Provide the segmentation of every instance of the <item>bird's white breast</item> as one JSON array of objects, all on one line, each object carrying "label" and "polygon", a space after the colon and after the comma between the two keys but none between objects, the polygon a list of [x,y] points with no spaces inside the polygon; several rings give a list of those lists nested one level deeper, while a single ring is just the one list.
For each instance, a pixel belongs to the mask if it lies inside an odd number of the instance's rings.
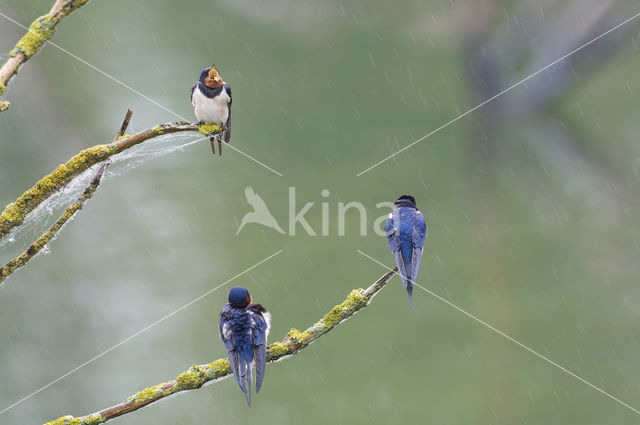
[{"label": "bird's white breast", "polygon": [[198,120],[208,124],[216,124],[221,125],[227,122],[229,113],[228,106],[230,99],[225,89],[223,88],[220,94],[219,94],[213,98],[209,98],[202,93],[197,86],[193,92],[192,103],[195,109],[195,115]]}]

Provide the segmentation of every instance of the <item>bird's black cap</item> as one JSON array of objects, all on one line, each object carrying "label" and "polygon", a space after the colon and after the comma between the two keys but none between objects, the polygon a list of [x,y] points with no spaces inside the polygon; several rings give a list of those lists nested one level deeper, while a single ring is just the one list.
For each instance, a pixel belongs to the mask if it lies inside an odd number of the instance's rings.
[{"label": "bird's black cap", "polygon": [[234,307],[239,308],[244,308],[248,306],[251,302],[251,296],[249,292],[246,288],[240,286],[232,287],[229,292],[228,299],[229,304]]},{"label": "bird's black cap", "polygon": [[396,203],[401,203],[401,201],[405,200],[410,202],[414,205],[416,205],[416,201],[414,197],[410,195],[401,195],[396,201]]}]

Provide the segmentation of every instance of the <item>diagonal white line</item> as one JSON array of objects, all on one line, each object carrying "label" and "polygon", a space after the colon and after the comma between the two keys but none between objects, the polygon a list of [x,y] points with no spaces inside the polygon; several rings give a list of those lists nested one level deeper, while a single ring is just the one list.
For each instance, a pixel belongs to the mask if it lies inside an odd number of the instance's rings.
[{"label": "diagonal white line", "polygon": [[282,249],[232,277],[223,283],[208,291],[158,320],[118,343],[96,356],[47,384],[16,402],[0,411],[0,416],[4,413],[58,382],[72,374],[122,345],[133,339],[157,325],[161,323],[205,297],[229,283],[235,279],[243,275],[274,257],[282,252]]},{"label": "diagonal white line", "polygon": [[510,86],[464,113],[458,116],[434,130],[418,139],[396,152],[366,169],[355,175],[358,177],[364,174],[383,163],[442,130],[490,102],[501,96],[516,87],[533,78],[546,70],[576,53],[640,16],[640,12],[630,18],[622,22],[605,32],[552,62],[539,70]]},{"label": "diagonal white line", "polygon": [[237,151],[239,153],[243,155],[257,163],[265,168],[282,177],[283,175],[277,171],[266,165],[254,158],[243,152],[232,145],[230,144],[225,144],[225,146]]},{"label": "diagonal white line", "polygon": [[[79,61],[92,69],[122,86],[141,97],[173,115],[183,121],[190,121],[189,119],[166,107],[155,100],[147,96],[123,82],[100,69],[81,58],[58,45],[51,40],[47,40],[48,43]],[[278,172],[237,148],[232,146],[229,146],[234,150],[240,153],[244,156],[276,174],[280,176],[284,176]],[[22,28],[40,37],[41,36],[19,22],[16,21],[0,11],[0,16],[1,16]]]},{"label": "diagonal white line", "polygon": [[[412,281],[417,286],[436,298],[450,306],[486,327],[507,339],[554,366],[613,400],[639,415],[640,411],[628,404],[622,401],[604,390],[584,379],[562,366],[520,342],[496,328],[454,304],[446,299],[426,288]],[[370,256],[360,250],[356,250],[357,252],[390,271],[393,270],[381,262]]]},{"label": "diagonal white line", "polygon": [[[247,157],[265,168],[282,177],[283,175],[277,171],[262,163],[256,159],[236,148],[230,144],[226,144],[222,146],[224,146],[235,150],[242,155]],[[209,140],[211,136],[205,136],[207,137],[200,138],[184,144],[176,147],[175,149],[180,149],[205,140]]]}]

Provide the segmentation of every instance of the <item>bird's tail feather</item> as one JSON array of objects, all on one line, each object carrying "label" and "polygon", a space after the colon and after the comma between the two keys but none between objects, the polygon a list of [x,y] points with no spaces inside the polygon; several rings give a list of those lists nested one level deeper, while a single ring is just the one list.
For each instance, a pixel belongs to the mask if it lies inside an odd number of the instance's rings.
[{"label": "bird's tail feather", "polygon": [[[238,369],[237,382],[244,394],[250,407],[251,405],[251,372],[250,365],[244,360],[240,360],[238,365]],[[248,388],[246,387],[248,383]]]},{"label": "bird's tail feather", "polygon": [[410,313],[412,310],[412,297],[413,283],[409,282],[406,288],[408,295],[409,302],[410,308]]},{"label": "bird's tail feather", "polygon": [[247,391],[246,395],[247,397],[248,405],[251,406],[251,384],[252,379],[251,364],[247,362],[247,376],[246,374]]}]

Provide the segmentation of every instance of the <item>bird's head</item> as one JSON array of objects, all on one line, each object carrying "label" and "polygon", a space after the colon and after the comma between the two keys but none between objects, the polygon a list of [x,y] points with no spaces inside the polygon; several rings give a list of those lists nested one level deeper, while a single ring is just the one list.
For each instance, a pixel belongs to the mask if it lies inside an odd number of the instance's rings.
[{"label": "bird's head", "polygon": [[252,298],[249,292],[246,288],[240,286],[232,287],[229,292],[228,299],[229,304],[233,307],[238,308],[246,308],[252,302]]},{"label": "bird's head", "polygon": [[417,209],[417,207],[416,202],[414,197],[410,195],[402,195],[395,201],[395,205],[409,205]]},{"label": "bird's head", "polygon": [[223,84],[223,80],[214,64],[210,67],[205,69],[201,73],[200,78],[200,82],[204,83],[207,87],[212,88],[218,88]]}]

